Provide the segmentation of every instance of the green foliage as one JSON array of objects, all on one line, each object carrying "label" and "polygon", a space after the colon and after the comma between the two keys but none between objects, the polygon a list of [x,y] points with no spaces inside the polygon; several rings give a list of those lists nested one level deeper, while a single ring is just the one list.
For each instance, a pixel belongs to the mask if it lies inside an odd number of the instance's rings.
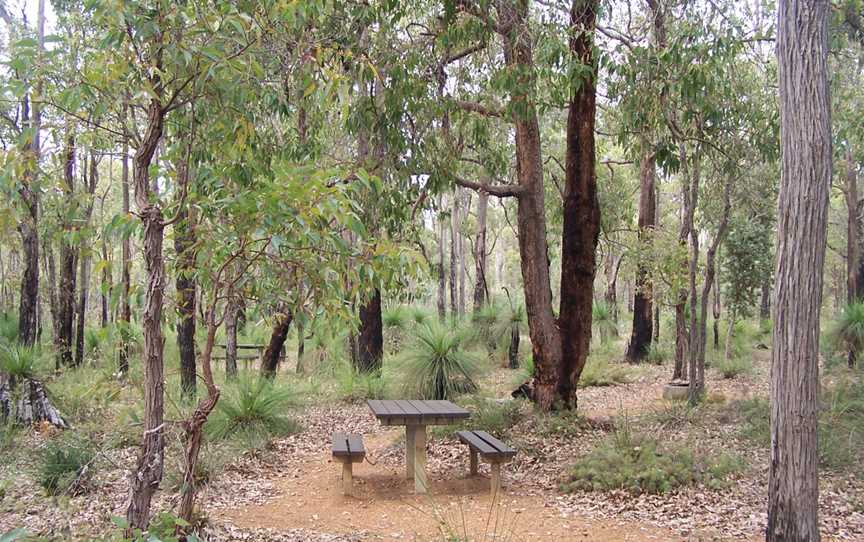
[{"label": "green foliage", "polygon": [[741,375],[749,374],[753,368],[752,362],[749,358],[742,356],[732,356],[729,360],[721,359],[713,363],[713,365],[725,379],[733,379]]},{"label": "green foliage", "polygon": [[31,378],[35,376],[39,368],[40,360],[40,353],[36,348],[17,345],[6,345],[0,344],[0,372],[3,372],[17,379]]},{"label": "green foliage", "polygon": [[476,391],[477,387],[475,381],[480,371],[480,359],[463,349],[464,335],[454,330],[447,328],[436,322],[419,326],[415,331],[415,341],[395,360],[396,371],[402,382],[402,389],[408,397],[418,399],[452,399],[461,394]]},{"label": "green foliage", "polygon": [[662,344],[660,344],[656,341],[652,341],[643,359],[648,364],[660,366],[664,365],[667,360],[670,359],[670,354],[667,348]]},{"label": "green foliage", "polygon": [[226,387],[214,412],[205,426],[206,434],[214,440],[234,439],[243,443],[247,448],[263,448],[273,438],[299,432],[299,426],[286,412],[291,405],[293,396],[289,391],[276,383],[264,378],[244,377]]},{"label": "green foliage", "polygon": [[605,301],[594,301],[592,308],[592,325],[599,333],[601,342],[604,343],[611,337],[618,335],[617,323],[611,308]]},{"label": "green foliage", "polygon": [[387,308],[382,314],[382,322],[385,328],[392,328],[405,329],[412,319],[412,317],[407,308],[401,305]]},{"label": "green foliage", "polygon": [[379,372],[363,373],[356,371],[350,364],[346,363],[337,375],[340,396],[349,401],[364,401],[370,399],[383,399],[386,395],[387,383],[383,374]]},{"label": "green foliage", "polygon": [[724,292],[729,310],[738,317],[749,317],[757,302],[757,297],[761,287],[773,272],[773,229],[770,221],[753,219],[753,217],[736,214],[730,221],[722,255],[722,265],[724,272],[720,275],[726,286]]},{"label": "green foliage", "polygon": [[711,487],[722,487],[729,475],[741,469],[743,465],[739,459],[724,455],[697,461],[691,451],[679,446],[661,446],[655,438],[636,434],[625,426],[606,439],[587,455],[579,460],[569,469],[561,489],[567,491],[595,491],[624,490],[636,495],[645,493],[654,494],[665,494],[680,487],[702,482]]},{"label": "green foliage", "polygon": [[580,377],[578,385],[581,387],[596,387],[613,386],[617,384],[627,383],[630,379],[632,369],[626,365],[620,364],[612,363],[608,357],[599,355],[590,355]]},{"label": "green foliage", "polygon": [[18,332],[18,322],[17,318],[6,312],[0,313],[0,345],[4,344],[13,344],[17,342]]},{"label": "green foliage", "polygon": [[845,306],[834,322],[829,335],[836,350],[842,350],[851,351],[856,353],[864,351],[864,303],[860,302],[853,302]]},{"label": "green foliage", "polygon": [[457,402],[471,412],[471,418],[455,425],[432,427],[432,434],[436,436],[449,436],[460,430],[483,430],[500,439],[505,439],[512,428],[524,418],[523,401],[517,400],[497,400],[484,397],[466,396]]},{"label": "green foliage", "polygon": [[[145,533],[138,529],[132,529],[130,535],[129,524],[125,518],[118,516],[112,517],[112,523],[117,527],[117,531],[110,540],[121,542],[180,542],[184,540],[188,542],[199,542],[199,538],[193,533],[189,532],[193,527],[190,523],[168,512],[159,512],[153,516]],[[178,536],[178,531],[188,533]]]},{"label": "green foliage", "polygon": [[92,474],[94,468],[93,461],[96,456],[91,442],[73,438],[60,438],[49,442],[39,458],[37,480],[49,495],[76,495],[82,493],[86,487],[86,483]]}]

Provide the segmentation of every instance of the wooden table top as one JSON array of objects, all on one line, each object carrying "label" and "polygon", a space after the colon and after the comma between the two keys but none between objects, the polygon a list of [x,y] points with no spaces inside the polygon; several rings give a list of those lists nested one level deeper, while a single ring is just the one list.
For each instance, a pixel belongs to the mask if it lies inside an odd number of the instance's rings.
[{"label": "wooden table top", "polygon": [[366,402],[375,416],[384,423],[390,425],[432,425],[453,423],[458,420],[471,417],[469,411],[449,401],[443,400],[370,400]]}]

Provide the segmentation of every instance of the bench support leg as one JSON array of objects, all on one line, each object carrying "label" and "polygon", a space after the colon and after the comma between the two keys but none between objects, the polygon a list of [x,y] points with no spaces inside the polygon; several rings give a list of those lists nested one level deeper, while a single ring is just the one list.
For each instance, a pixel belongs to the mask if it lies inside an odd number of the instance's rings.
[{"label": "bench support leg", "polygon": [[471,476],[477,475],[478,471],[478,454],[475,450],[470,450],[469,454],[470,462],[470,469],[469,471]]},{"label": "bench support leg", "polygon": [[412,425],[406,425],[406,479],[414,479],[415,448],[415,442],[416,426]]},{"label": "bench support leg", "polygon": [[491,494],[493,499],[498,495],[501,489],[501,464],[496,462],[491,464],[491,480],[490,484],[491,488]]},{"label": "bench support leg", "polygon": [[428,486],[426,472],[426,426],[417,425],[414,434],[414,469],[415,493],[422,494],[426,493]]},{"label": "bench support leg", "polygon": [[348,496],[352,495],[353,473],[353,464],[350,459],[343,462],[342,482],[343,490],[343,494]]}]

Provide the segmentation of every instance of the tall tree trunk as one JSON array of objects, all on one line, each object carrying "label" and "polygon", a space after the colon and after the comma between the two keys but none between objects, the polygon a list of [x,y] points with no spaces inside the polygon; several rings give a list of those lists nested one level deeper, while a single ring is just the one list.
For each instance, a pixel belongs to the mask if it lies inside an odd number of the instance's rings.
[{"label": "tall tree trunk", "polygon": [[149,523],[149,515],[152,497],[162,481],[164,465],[164,338],[162,330],[162,318],[166,280],[163,256],[164,224],[162,210],[157,200],[152,199],[149,169],[157,146],[163,134],[165,112],[158,95],[151,99],[147,109],[148,117],[146,132],[134,157],[134,186],[136,205],[143,224],[143,255],[146,278],[146,300],[142,314],[144,382],[144,418],[142,444],[137,463],[130,477],[130,496],[126,517],[131,528],[146,529]]},{"label": "tall tree trunk", "polygon": [[270,339],[262,357],[261,372],[262,376],[273,379],[275,377],[288,335],[293,317],[292,312],[286,312],[277,315],[274,321]]},{"label": "tall tree trunk", "polygon": [[74,135],[69,135],[66,140],[64,170],[64,194],[70,206],[67,216],[63,225],[64,233],[60,243],[60,283],[58,292],[59,326],[60,335],[55,338],[55,345],[57,352],[57,368],[73,365],[72,347],[75,307],[77,247],[71,239],[74,227],[73,218],[75,211],[72,202],[75,185],[75,142]]},{"label": "tall tree trunk", "polygon": [[[105,328],[108,326],[110,317],[109,314],[109,294],[113,288],[113,284],[110,265],[106,263],[102,268],[100,292],[100,327]],[[103,237],[101,244],[101,254],[104,262],[108,262],[108,254],[107,245]]]},{"label": "tall tree trunk", "polygon": [[769,280],[766,280],[761,287],[760,314],[760,319],[767,320],[771,318],[771,285]]},{"label": "tall tree trunk", "polygon": [[383,331],[380,289],[376,288],[368,301],[361,305],[359,313],[360,321],[360,327],[357,346],[358,350],[358,357],[355,369],[360,373],[370,373],[380,370],[383,357]]},{"label": "tall tree trunk", "polygon": [[[594,129],[596,116],[596,82],[597,70],[593,38],[598,4],[597,0],[573,0],[571,8],[571,28],[570,51],[572,56],[584,66],[591,66],[591,73],[574,84],[569,104],[566,138],[565,184],[563,208],[562,261],[559,327],[562,353],[558,382],[558,398],[565,407],[576,408],[576,386],[587,359],[591,337],[593,290],[596,267],[596,250],[600,225],[600,212],[596,182]],[[654,211],[653,206],[650,211],[652,222]],[[651,316],[649,308],[648,316],[649,324]]]},{"label": "tall tree trunk", "polygon": [[[632,332],[626,355],[627,360],[632,363],[637,363],[647,354],[653,335],[653,325],[652,286],[646,265],[641,260],[637,266]],[[655,154],[653,150],[649,150],[642,160],[640,168],[640,194],[638,220],[640,242],[644,245],[648,245],[651,241],[655,224],[656,206],[655,177]]]},{"label": "tall tree trunk", "polygon": [[437,307],[439,319],[443,322],[446,317],[446,300],[447,280],[445,270],[445,246],[446,231],[445,224],[442,215],[444,203],[443,195],[440,195],[438,202],[438,261],[437,266],[438,278]]},{"label": "tall tree trunk", "polygon": [[850,150],[847,150],[845,155],[846,175],[844,193],[847,210],[847,303],[853,303],[859,297],[858,293],[861,287],[858,283],[858,276],[861,265],[861,243],[859,239],[861,231],[859,212],[859,202],[857,184],[857,176],[854,162]]},{"label": "tall tree trunk", "polygon": [[715,281],[715,288],[713,298],[712,310],[713,324],[713,347],[715,351],[719,349],[719,322],[721,315],[720,286],[719,277],[719,273],[717,273],[717,277]]},{"label": "tall tree trunk", "polygon": [[475,277],[473,310],[476,312],[483,308],[486,303],[488,295],[488,287],[486,279],[486,246],[487,224],[487,214],[489,193],[481,190],[478,195],[477,208],[477,229],[474,246]]},{"label": "tall tree trunk", "polygon": [[224,320],[226,339],[226,375],[229,380],[237,379],[237,351],[238,305],[234,298],[230,298],[226,304],[226,314]]},{"label": "tall tree trunk", "polygon": [[[682,287],[679,292],[675,308],[676,332],[675,365],[673,375],[673,380],[685,380],[687,363],[691,346],[690,333],[686,320],[686,306],[688,298],[688,289]],[[678,239],[679,244],[686,248],[693,225],[693,210],[695,203],[692,199],[689,173],[686,167],[687,156],[685,144],[680,142],[679,147],[680,162],[685,169],[682,178],[682,199],[681,222]],[[689,274],[689,264],[685,264],[685,271]]]},{"label": "tall tree trunk", "polygon": [[305,356],[305,326],[298,320],[296,327],[298,344],[297,345],[297,359],[295,369],[296,374],[303,374],[305,371],[303,364],[303,360]]},{"label": "tall tree trunk", "polygon": [[[122,237],[120,315],[119,313],[121,340],[119,355],[118,370],[121,375],[127,374],[129,367],[128,359],[130,347],[129,343],[131,320],[131,305],[130,301],[131,285],[131,243],[129,235],[124,234]],[[122,149],[121,178],[122,204],[123,214],[128,217],[130,213],[129,157],[129,138],[126,129],[127,107],[124,103],[123,110],[123,124],[124,135]]]},{"label": "tall tree trunk", "polygon": [[[177,331],[177,340],[180,362],[180,370],[182,394],[186,397],[194,397],[196,393],[196,346],[195,342],[197,285],[194,276],[196,268],[196,243],[195,220],[185,203],[180,202],[183,207],[178,212],[178,220],[174,224],[174,241],[176,256],[176,272],[175,287],[176,291]],[[183,159],[178,165],[178,175],[188,180],[188,166]]]},{"label": "tall tree trunk", "polygon": [[519,369],[519,357],[520,335],[519,325],[517,321],[511,321],[510,330],[510,341],[508,349],[508,368],[513,369]]},{"label": "tall tree trunk", "polygon": [[450,267],[449,271],[450,293],[450,300],[451,314],[455,319],[460,316],[458,302],[458,278],[457,274],[458,258],[458,238],[459,232],[458,228],[459,212],[459,202],[458,193],[454,193],[452,200],[450,220]]},{"label": "tall tree trunk", "polygon": [[[77,310],[77,319],[75,363],[78,367],[83,363],[85,351],[85,336],[87,303],[89,291],[91,256],[91,250],[82,239],[79,245],[80,271],[79,287],[80,291]],[[89,181],[87,186],[88,200],[85,212],[84,225],[89,228],[94,204],[93,198],[99,181],[98,172],[98,163],[95,152],[91,150],[90,157],[90,164],[88,169]]]},{"label": "tall tree trunk", "polygon": [[768,521],[765,539],[769,541],[816,541],[820,539],[818,518],[817,433],[817,416],[819,385],[818,353],[820,310],[822,302],[824,257],[827,239],[828,196],[832,173],[830,103],[827,76],[828,28],[828,0],[780,0],[778,8],[777,54],[778,60],[781,131],[781,184],[778,208],[778,236],[775,275],[771,383],[771,458],[769,478]]},{"label": "tall tree trunk", "polygon": [[[21,236],[24,261],[24,271],[21,277],[20,298],[18,320],[18,342],[25,346],[32,346],[37,342],[38,328],[39,283],[39,189],[36,185],[41,153],[41,106],[38,100],[33,103],[32,114],[29,110],[29,97],[25,96],[22,105],[21,115],[22,125],[32,130],[32,138],[27,146],[23,149],[26,160],[19,193],[25,208],[24,216],[17,226]],[[37,0],[37,43],[40,62],[44,50],[45,4],[44,0]],[[36,95],[42,95],[42,77],[36,80]]]},{"label": "tall tree trunk", "polygon": [[48,280],[48,286],[49,306],[51,314],[52,324],[52,333],[53,337],[59,337],[59,324],[60,322],[56,283],[56,264],[53,251],[49,241],[45,240],[43,248],[43,258],[45,262],[45,269]]},{"label": "tall tree trunk", "polygon": [[606,271],[607,287],[604,296],[604,300],[610,311],[611,317],[614,324],[613,329],[613,336],[618,337],[618,323],[619,309],[617,299],[617,281],[621,264],[623,259],[623,255],[619,255],[616,259],[611,250],[607,253],[606,264]]},{"label": "tall tree trunk", "polygon": [[[459,312],[460,316],[465,316],[466,300],[466,272],[463,227],[464,217],[460,210],[457,233],[458,263],[458,281],[459,285],[458,300]],[[467,215],[470,207],[470,197],[465,201],[460,201],[460,209],[465,208],[464,215]],[[461,190],[457,186],[456,190],[458,199],[463,200]]]},{"label": "tall tree trunk", "polygon": [[728,362],[731,358],[732,339],[733,339],[735,323],[736,323],[736,315],[734,311],[729,311],[725,342],[724,356],[724,360]]}]

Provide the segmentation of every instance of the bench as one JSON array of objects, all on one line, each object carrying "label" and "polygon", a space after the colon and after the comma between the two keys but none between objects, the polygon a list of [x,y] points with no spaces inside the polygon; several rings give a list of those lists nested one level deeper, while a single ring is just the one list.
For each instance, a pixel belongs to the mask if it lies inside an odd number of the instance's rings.
[{"label": "bench", "polygon": [[353,475],[352,465],[363,461],[365,457],[365,451],[361,435],[353,434],[347,434],[338,432],[333,434],[332,453],[335,460],[341,462],[343,466],[342,483],[343,481],[343,494],[350,495],[352,491]]},{"label": "bench", "polygon": [[500,470],[501,464],[508,462],[514,458],[516,454],[515,450],[484,431],[458,431],[456,435],[462,443],[467,444],[470,450],[470,475],[476,475],[478,468],[478,453],[486,462],[490,463],[491,471],[491,493],[494,498],[501,488],[501,479]]}]

